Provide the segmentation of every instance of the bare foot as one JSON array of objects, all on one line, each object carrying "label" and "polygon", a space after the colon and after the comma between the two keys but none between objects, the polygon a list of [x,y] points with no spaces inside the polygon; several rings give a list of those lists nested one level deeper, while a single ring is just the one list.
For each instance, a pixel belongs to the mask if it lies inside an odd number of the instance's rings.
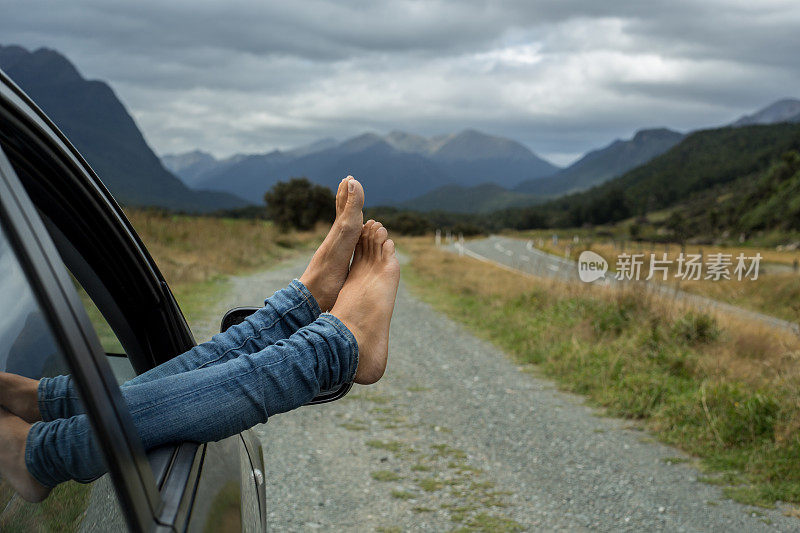
[{"label": "bare foot", "polygon": [[12,373],[0,372],[0,405],[27,422],[32,423],[41,420],[41,416],[38,406],[38,387],[39,381],[21,376]]},{"label": "bare foot", "polygon": [[40,484],[29,473],[25,464],[25,450],[27,435],[31,426],[23,420],[0,407],[0,476],[25,500],[32,503],[42,502],[48,495],[51,489]]},{"label": "bare foot", "polygon": [[388,342],[390,322],[393,311],[400,275],[400,269],[392,240],[387,240],[388,234],[385,228],[378,222],[369,221],[363,228],[360,240],[356,249],[348,277],[331,312],[345,324],[355,337],[359,348],[359,361],[355,377],[356,384],[371,384],[377,382],[384,374],[388,357]]},{"label": "bare foot", "polygon": [[308,267],[299,279],[310,291],[324,312],[331,309],[345,281],[353,252],[362,230],[363,217],[364,191],[360,183],[350,175],[340,183],[336,196],[336,218],[330,231],[314,255]]}]

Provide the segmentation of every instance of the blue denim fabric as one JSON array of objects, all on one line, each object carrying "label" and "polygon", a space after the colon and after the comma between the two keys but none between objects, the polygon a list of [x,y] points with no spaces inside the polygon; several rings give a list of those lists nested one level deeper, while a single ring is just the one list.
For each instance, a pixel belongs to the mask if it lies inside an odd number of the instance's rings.
[{"label": "blue denim fabric", "polygon": [[[288,322],[286,326],[278,326],[273,311],[260,312],[249,323],[228,335],[216,335],[205,349],[179,356],[181,363],[166,362],[170,373],[151,371],[126,384],[121,391],[146,450],[168,443],[187,441],[204,442],[220,440],[267,421],[268,417],[302,406],[322,391],[353,381],[358,362],[358,348],[354,336],[338,318],[326,313],[279,340],[268,337],[268,331],[286,331],[304,321]],[[29,432],[26,447],[26,465],[33,477],[42,484],[51,487],[70,479],[88,483],[104,473],[103,455],[94,438],[86,414],[79,415],[34,424]],[[319,313],[316,304],[311,297],[305,305],[311,314]],[[58,403],[46,398],[42,403],[49,408]],[[56,407],[50,414],[65,411]],[[46,392],[59,387],[45,387]],[[311,295],[300,291],[305,299]],[[246,353],[245,346],[255,351]]]},{"label": "blue denim fabric", "polygon": [[[297,330],[313,322],[322,313],[318,303],[303,283],[295,278],[289,286],[276,292],[265,301],[265,306],[241,323],[212,337],[210,341],[203,343],[180,355],[124,383],[122,387],[154,380],[159,378],[225,362],[242,354],[257,352],[279,340],[287,338]],[[38,388],[38,405],[43,421],[50,421],[74,416],[85,412],[71,376],[60,375],[50,378],[41,378]]]}]

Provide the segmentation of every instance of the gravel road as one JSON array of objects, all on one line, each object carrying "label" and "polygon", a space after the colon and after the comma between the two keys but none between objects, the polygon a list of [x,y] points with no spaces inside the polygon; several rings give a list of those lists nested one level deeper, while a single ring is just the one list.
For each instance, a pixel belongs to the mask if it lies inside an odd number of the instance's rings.
[{"label": "gravel road", "polygon": [[[470,524],[493,530],[521,530],[690,531],[787,531],[800,529],[800,520],[783,516],[780,511],[752,508],[724,499],[719,488],[697,481],[699,474],[679,451],[659,444],[623,421],[601,417],[578,397],[557,391],[552,384],[517,366],[506,355],[418,300],[401,284],[392,326],[389,367],[385,378],[373,387],[356,386],[344,400],[280,415],[256,429],[266,445],[269,521],[272,531],[444,531]],[[215,306],[207,321],[194,324],[198,340],[206,340],[218,327],[218,319],[227,308],[239,305],[260,305],[261,294],[268,295],[302,272],[305,258],[262,273],[233,279],[232,288]]]}]

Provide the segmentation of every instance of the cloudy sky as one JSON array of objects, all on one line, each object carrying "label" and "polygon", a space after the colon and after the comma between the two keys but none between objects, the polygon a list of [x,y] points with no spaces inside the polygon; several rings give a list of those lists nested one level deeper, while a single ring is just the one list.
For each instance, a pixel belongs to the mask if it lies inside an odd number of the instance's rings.
[{"label": "cloudy sky", "polygon": [[795,0],[600,1],[526,0],[498,2],[472,0],[390,1],[351,0],[270,2],[264,1],[141,0],[120,3],[104,0],[0,1],[0,44],[55,48],[69,57],[86,77],[107,80],[133,114],[154,149],[161,154],[199,148],[219,156],[297,146],[325,137],[344,138],[366,131],[385,133],[395,128],[425,135],[453,132],[469,127],[517,139],[557,164],[565,164],[583,152],[632,135],[638,128],[664,126],[681,130],[723,124],[779,98],[800,96],[800,3]]}]

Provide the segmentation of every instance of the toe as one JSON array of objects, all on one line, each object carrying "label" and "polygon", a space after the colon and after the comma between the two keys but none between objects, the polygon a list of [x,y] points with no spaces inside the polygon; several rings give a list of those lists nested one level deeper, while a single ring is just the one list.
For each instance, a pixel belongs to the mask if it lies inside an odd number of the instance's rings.
[{"label": "toe", "polygon": [[339,216],[344,208],[345,206],[348,193],[347,192],[347,179],[343,179],[340,183],[337,190],[336,197],[336,215]]},{"label": "toe", "polygon": [[376,238],[376,234],[379,229],[383,227],[381,223],[376,221],[372,224],[370,228],[369,233],[367,240],[368,252],[369,257],[376,257],[376,248],[375,244]]},{"label": "toe", "polygon": [[345,209],[348,210],[359,211],[363,208],[365,195],[364,190],[360,182],[351,176],[348,176],[346,186],[347,192],[347,196],[345,204]]},{"label": "toe", "polygon": [[373,241],[373,256],[376,258],[380,258],[382,254],[382,248],[388,237],[388,232],[385,227],[382,226],[376,230],[375,235]]},{"label": "toe", "polygon": [[372,226],[375,222],[374,220],[369,220],[363,225],[360,241],[362,248],[362,252],[363,256],[368,256],[372,250],[369,246],[369,240],[370,230]]},{"label": "toe", "polygon": [[382,256],[385,258],[389,257],[393,255],[395,251],[395,247],[394,243],[392,239],[388,239],[383,243],[382,252]]}]

